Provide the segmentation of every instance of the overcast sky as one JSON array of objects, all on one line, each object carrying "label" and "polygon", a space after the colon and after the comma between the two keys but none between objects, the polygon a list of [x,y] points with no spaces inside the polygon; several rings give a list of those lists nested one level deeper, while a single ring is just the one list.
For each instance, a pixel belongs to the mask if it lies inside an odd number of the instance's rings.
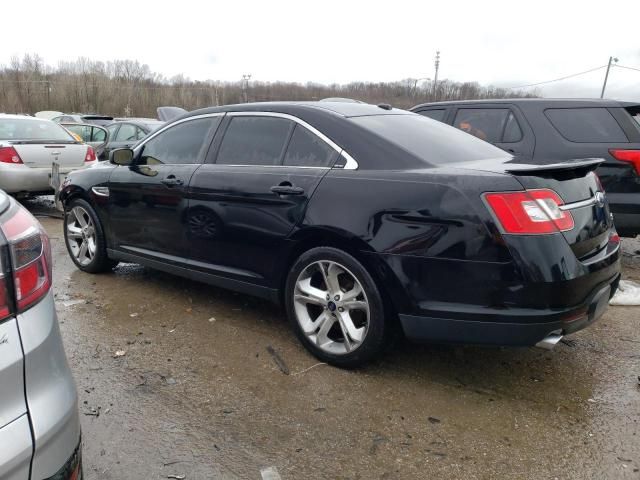
[{"label": "overcast sky", "polygon": [[[640,0],[501,2],[492,0],[380,1],[327,0],[319,1],[242,0],[238,1],[190,0],[149,2],[140,0],[70,3],[51,1],[3,1],[2,45],[0,63],[7,63],[12,55],[39,53],[49,65],[83,56],[96,60],[133,59],[149,65],[151,69],[170,77],[180,73],[192,79],[238,80],[246,72],[254,79],[308,82],[392,81],[406,78],[433,77],[435,50],[441,50],[440,78],[506,86],[536,83],[605,65],[610,55],[618,56],[620,65],[640,68]],[[547,96],[599,96],[605,71],[601,69],[586,75],[538,87],[538,92]],[[607,97],[640,101],[640,72],[615,68],[610,75]]]}]

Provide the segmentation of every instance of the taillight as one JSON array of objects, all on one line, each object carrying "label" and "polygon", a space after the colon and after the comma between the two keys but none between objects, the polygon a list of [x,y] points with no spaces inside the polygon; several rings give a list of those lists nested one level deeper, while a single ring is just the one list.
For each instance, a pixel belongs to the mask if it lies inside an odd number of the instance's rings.
[{"label": "taillight", "polygon": [[629,163],[634,167],[636,174],[640,175],[640,150],[611,149],[610,148],[609,152],[615,159]]},{"label": "taillight", "polygon": [[[44,297],[51,287],[51,251],[48,237],[34,217],[23,208],[19,206],[14,215],[0,225],[8,241],[12,267],[14,288],[16,297],[15,301],[19,312],[23,311]],[[6,283],[3,282],[0,292],[7,299]],[[6,300],[3,304],[9,304]]]},{"label": "taillight", "polygon": [[96,161],[96,155],[94,150],[93,147],[89,146],[88,145],[85,158],[85,162],[91,162]]},{"label": "taillight", "polygon": [[570,230],[574,227],[574,221],[571,213],[560,209],[564,202],[554,191],[547,189],[514,192],[486,193],[484,197],[488,205],[497,218],[505,233],[512,234],[547,234]]},{"label": "taillight", "polygon": [[17,164],[21,164],[23,163],[19,155],[14,147],[0,147],[0,162],[4,163]]}]

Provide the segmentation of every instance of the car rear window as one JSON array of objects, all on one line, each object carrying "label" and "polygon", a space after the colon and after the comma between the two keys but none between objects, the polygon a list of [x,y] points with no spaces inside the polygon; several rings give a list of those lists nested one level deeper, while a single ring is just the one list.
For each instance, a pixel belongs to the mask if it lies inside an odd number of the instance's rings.
[{"label": "car rear window", "polygon": [[69,142],[75,142],[75,139],[61,126],[51,121],[45,120],[10,118],[2,118],[0,121],[0,140],[27,140],[40,141]]},{"label": "car rear window", "polygon": [[594,108],[577,108],[549,109],[545,110],[545,114],[551,123],[560,134],[566,139],[572,142],[583,143],[613,143],[628,142],[628,139],[620,126],[608,110],[602,107]]},{"label": "car rear window", "polygon": [[444,165],[456,162],[501,158],[510,157],[504,151],[486,142],[464,132],[435,120],[419,115],[384,115],[355,117],[351,120],[364,128],[393,143],[426,162],[433,165]]}]

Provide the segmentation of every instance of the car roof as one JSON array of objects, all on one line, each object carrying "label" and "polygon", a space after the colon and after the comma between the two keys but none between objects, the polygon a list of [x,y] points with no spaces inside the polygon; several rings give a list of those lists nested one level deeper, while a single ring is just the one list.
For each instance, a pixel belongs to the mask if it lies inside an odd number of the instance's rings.
[{"label": "car roof", "polygon": [[581,98],[502,98],[498,99],[464,100],[458,100],[435,102],[429,102],[417,105],[411,108],[412,111],[419,108],[425,107],[474,104],[497,104],[504,103],[528,105],[533,104],[559,108],[566,107],[624,107],[637,105],[637,103],[607,99]]},{"label": "car roof", "polygon": [[25,115],[11,114],[4,114],[0,113],[0,119],[4,118],[13,119],[20,119],[38,121],[52,121],[50,120],[45,118],[35,117]]},{"label": "car roof", "polygon": [[189,112],[178,118],[183,118],[210,113],[242,111],[260,111],[284,113],[294,115],[306,112],[323,113],[336,115],[347,118],[360,116],[410,114],[407,110],[395,109],[388,110],[371,104],[359,103],[333,102],[311,102],[260,102],[212,107],[197,110]]},{"label": "car roof", "polygon": [[147,127],[151,125],[162,125],[166,122],[159,121],[161,120],[148,119],[132,118],[124,119],[116,120],[104,126],[106,127],[126,123],[132,124],[138,126]]}]

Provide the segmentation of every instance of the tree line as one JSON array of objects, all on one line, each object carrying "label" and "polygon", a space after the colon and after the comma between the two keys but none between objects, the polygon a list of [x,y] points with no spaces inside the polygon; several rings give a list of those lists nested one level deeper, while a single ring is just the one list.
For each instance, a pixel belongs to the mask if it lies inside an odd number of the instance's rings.
[{"label": "tree line", "polygon": [[152,71],[149,66],[133,60],[95,61],[83,57],[71,62],[61,62],[55,67],[47,65],[39,55],[27,54],[21,58],[13,56],[8,65],[0,65],[0,112],[32,114],[42,110],[53,110],[66,112],[99,113],[118,116],[155,117],[157,106],[174,105],[190,110],[203,107],[239,103],[247,101],[318,100],[330,97],[347,97],[374,104],[387,103],[399,108],[408,108],[416,104],[433,101],[494,98],[527,97],[537,95],[489,86],[483,86],[475,82],[457,82],[442,80],[435,85],[430,81],[409,78],[392,82],[353,82],[346,84],[333,84],[250,81],[193,81],[181,75],[169,78]]}]

